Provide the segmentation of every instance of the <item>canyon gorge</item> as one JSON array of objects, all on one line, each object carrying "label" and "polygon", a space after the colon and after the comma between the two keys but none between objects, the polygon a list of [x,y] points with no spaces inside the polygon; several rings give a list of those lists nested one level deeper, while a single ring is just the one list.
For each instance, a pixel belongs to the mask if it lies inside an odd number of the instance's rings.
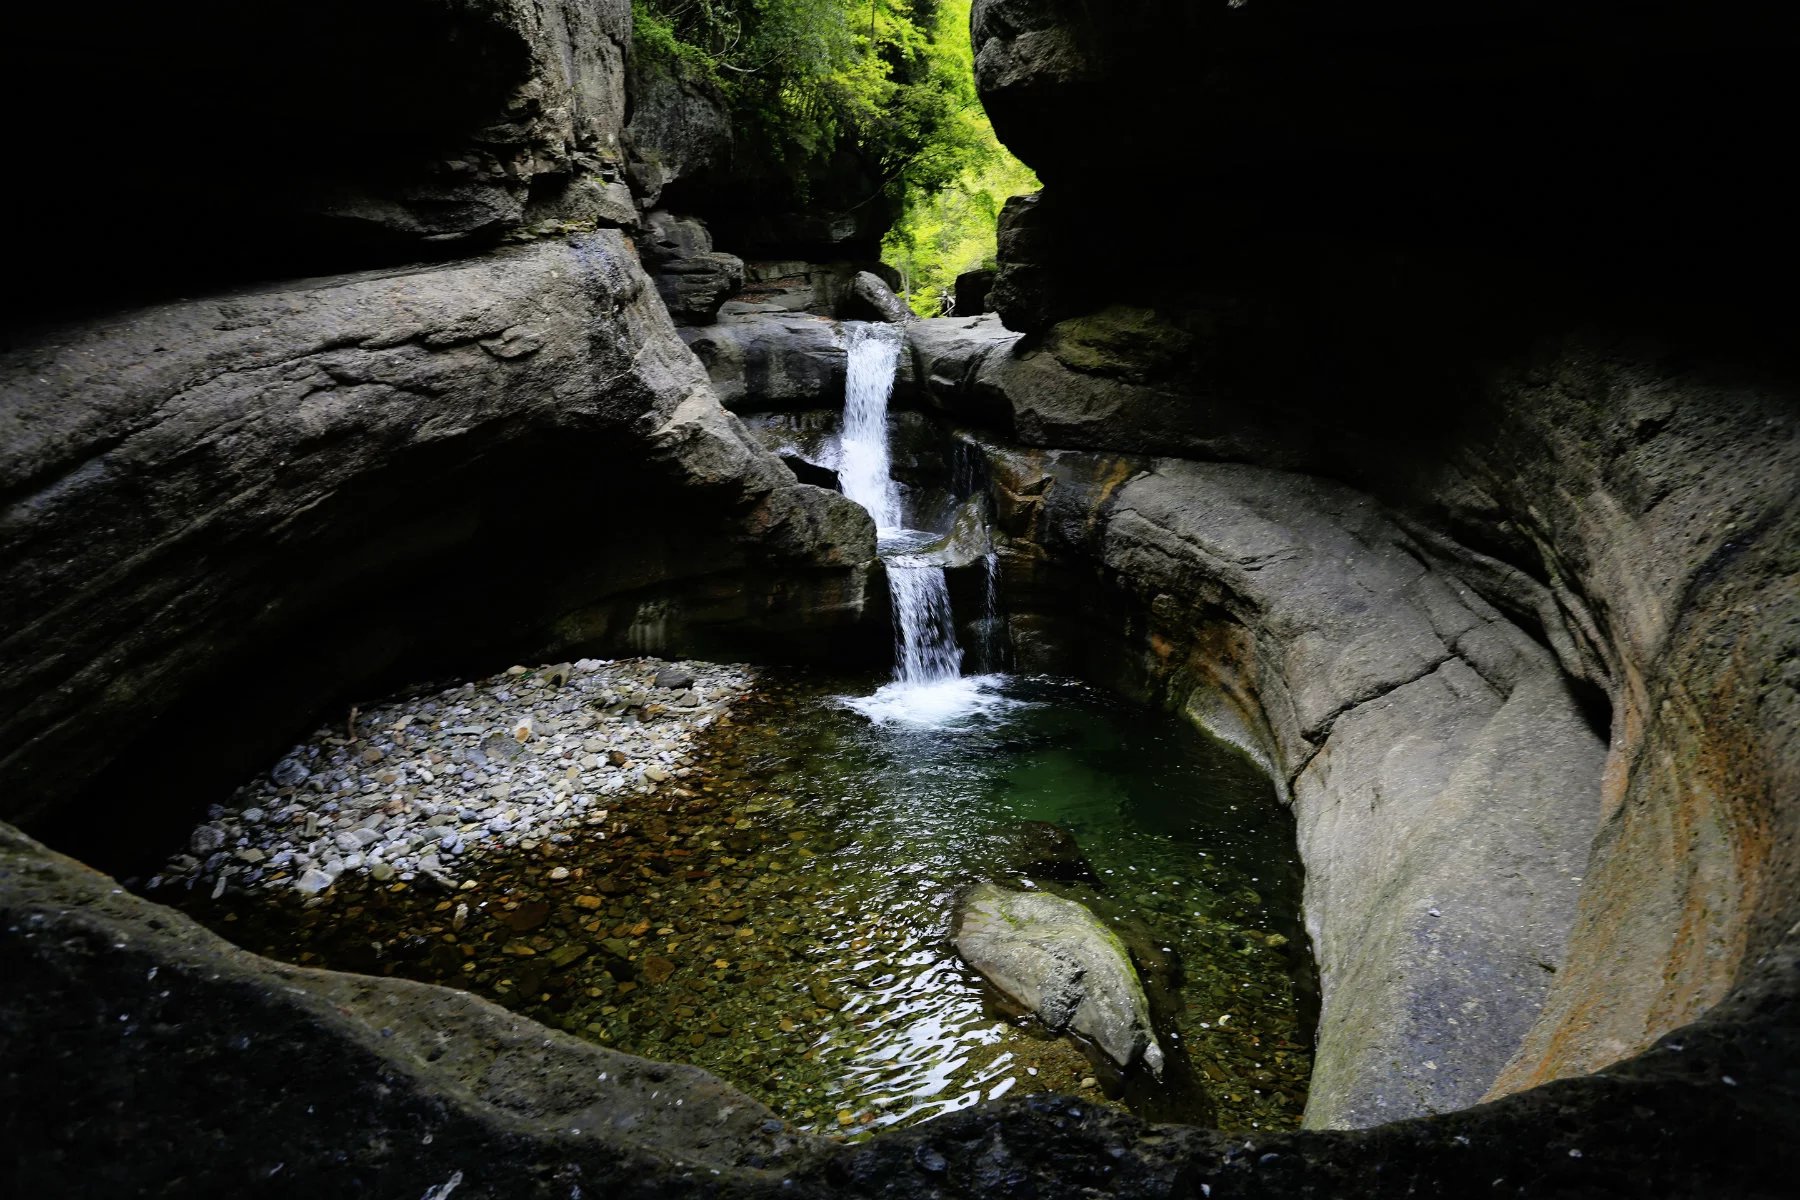
[{"label": "canyon gorge", "polygon": [[[1042,189],[1007,200],[995,268],[966,280],[949,315],[914,317],[881,247],[897,215],[853,155],[810,182],[803,206],[743,186],[753,165],[718,89],[638,45],[627,0],[279,0],[255,8],[191,0],[105,19],[69,10],[28,17],[2,86],[14,113],[58,111],[69,137],[38,183],[7,196],[19,248],[0,342],[0,1126],[17,1195],[413,1194],[477,1196],[1765,1196],[1786,1195],[1800,1126],[1800,447],[1783,135],[1793,105],[1790,23],[1770,4],[1321,5],[1294,0],[974,0],[974,87],[995,131]],[[186,853],[194,877],[237,891],[310,879],[308,899],[372,866],[375,842],[441,926],[481,871],[454,863],[464,831],[517,843],[520,803],[459,802],[400,834],[371,810],[292,878],[266,864],[322,833],[256,843],[232,794],[254,778],[259,811],[298,802],[307,774],[344,782],[346,797],[410,752],[432,785],[464,765],[449,740],[408,748],[417,702],[495,706],[534,696],[536,726],[489,741],[488,717],[458,716],[487,760],[521,742],[565,749],[571,783],[549,796],[603,819],[639,800],[699,854],[715,834],[672,813],[700,802],[706,754],[780,763],[796,812],[816,813],[772,850],[719,835],[723,859],[642,868],[666,908],[752,862],[744,896],[833,855],[856,824],[816,794],[949,766],[905,735],[924,693],[990,721],[984,797],[1044,748],[1107,729],[1103,761],[1153,789],[1160,771],[1267,810],[1288,851],[1262,876],[1219,875],[1231,937],[1199,923],[1109,943],[1104,921],[979,883],[991,940],[1006,903],[1095,928],[1081,962],[980,970],[1051,1031],[1106,1029],[1118,1081],[1045,1048],[1070,1089],[1019,1090],[923,1119],[805,1120],[707,1060],[643,1058],[598,1004],[578,1022],[545,979],[614,963],[604,987],[650,992],[678,963],[638,947],[638,910],[596,886],[567,926],[519,918],[501,938],[519,962],[563,954],[526,934],[588,929],[556,971],[533,968],[544,1010],[453,985],[464,961],[385,972],[276,959],[142,884]],[[1276,1015],[1258,1046],[1305,1044],[1305,1086],[1261,1080],[1279,1101],[1207,1074],[1207,1042],[1168,1043],[1165,1006],[1221,945]],[[1165,834],[1134,828],[1086,857],[1026,821],[1033,843],[958,848],[1107,913]],[[859,758],[824,766],[772,683],[771,717],[745,699],[760,682],[700,663],[798,672],[808,705],[850,671],[875,683],[822,720]],[[1166,1052],[1203,1099],[1137,1101],[1129,1073]],[[829,1026],[857,1000],[780,975]],[[1070,716],[1051,713],[1041,679],[1083,681]],[[1080,1004],[1117,992],[1124,1035]],[[846,860],[871,881],[914,851]],[[752,943],[756,902],[717,936]],[[1202,878],[1156,858],[1159,888]]]}]

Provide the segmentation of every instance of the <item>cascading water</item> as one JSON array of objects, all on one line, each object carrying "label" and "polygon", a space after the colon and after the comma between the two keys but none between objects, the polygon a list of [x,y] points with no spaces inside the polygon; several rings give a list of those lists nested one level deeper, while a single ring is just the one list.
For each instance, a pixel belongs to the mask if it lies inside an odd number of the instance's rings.
[{"label": "cascading water", "polygon": [[892,477],[887,415],[902,338],[902,329],[889,323],[845,323],[847,362],[845,411],[839,451],[839,473],[845,495],[867,509],[876,522],[879,549],[886,568],[896,630],[896,680],[856,706],[876,720],[936,720],[978,707],[979,688],[961,679],[962,651],[958,644],[944,567],[912,552],[933,539],[930,534],[906,528],[898,489]]},{"label": "cascading water", "polygon": [[927,685],[959,678],[963,652],[956,642],[951,604],[944,570],[938,566],[920,563],[902,554],[885,559],[897,630],[896,681],[903,685]]},{"label": "cascading water", "polygon": [[982,627],[982,649],[985,668],[991,671],[1000,668],[1001,628],[999,586],[999,556],[990,543],[990,548],[984,556],[985,576],[985,609]]},{"label": "cascading water", "polygon": [[901,510],[897,488],[892,478],[887,425],[887,414],[902,337],[898,327],[883,323],[850,322],[845,325],[847,361],[845,406],[839,453],[839,474],[844,494],[867,510],[876,522],[878,539],[887,540],[901,532]]}]

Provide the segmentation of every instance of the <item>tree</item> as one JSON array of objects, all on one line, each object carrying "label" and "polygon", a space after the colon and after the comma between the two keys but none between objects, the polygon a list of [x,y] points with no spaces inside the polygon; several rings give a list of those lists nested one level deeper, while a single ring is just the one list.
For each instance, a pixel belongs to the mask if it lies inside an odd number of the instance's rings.
[{"label": "tree", "polygon": [[803,208],[811,181],[842,146],[854,147],[903,214],[882,247],[909,280],[909,301],[917,311],[935,311],[935,296],[961,272],[993,259],[995,218],[1008,195],[1036,188],[1036,180],[996,139],[974,89],[969,0],[634,0],[637,53],[680,61],[717,84],[730,105],[742,171],[760,173],[759,189]]}]

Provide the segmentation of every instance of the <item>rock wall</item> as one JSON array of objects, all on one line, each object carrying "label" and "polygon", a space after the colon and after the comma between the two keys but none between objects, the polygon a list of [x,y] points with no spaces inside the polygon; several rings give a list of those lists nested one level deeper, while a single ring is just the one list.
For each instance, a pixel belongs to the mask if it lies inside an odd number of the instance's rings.
[{"label": "rock wall", "polygon": [[[1389,6],[1378,12],[1150,3],[1121,10],[1043,0],[978,0],[975,11],[978,81],[1001,136],[1037,170],[1046,190],[1007,207],[994,304],[1023,340],[922,361],[920,377],[960,395],[964,416],[1030,446],[1245,461],[1347,480],[1389,504],[1427,558],[1447,563],[1497,612],[1553,652],[1571,696],[1609,735],[1604,771],[1587,812],[1598,823],[1566,952],[1536,1022],[1493,1094],[1617,1063],[1741,989],[1770,986],[1758,964],[1785,953],[1800,914],[1800,743],[1789,665],[1800,651],[1795,499],[1800,483],[1795,374],[1781,331],[1792,301],[1765,285],[1796,258],[1792,228],[1766,204],[1774,169],[1747,114],[1792,106],[1791,82],[1756,65],[1792,50],[1792,28],[1767,6],[1736,3],[1698,14],[1623,5]],[[1133,161],[1143,195],[1181,197],[1184,233],[1150,257],[1121,252],[1084,198],[1111,161]],[[1638,188],[1632,162],[1668,163],[1656,189]],[[1177,109],[1194,117],[1178,134],[1140,114]],[[1522,818],[1542,797],[1511,791]],[[1529,740],[1500,759],[1536,756]]]},{"label": "rock wall", "polygon": [[218,793],[333,702],[386,683],[519,655],[705,646],[709,629],[728,629],[741,648],[799,654],[825,645],[859,614],[872,534],[866,515],[836,493],[800,484],[721,409],[618,232],[602,232],[422,270],[362,274],[136,312],[99,325],[83,325],[6,357],[0,594],[5,594],[6,816],[37,823],[65,810],[75,825],[171,818],[168,806]]},{"label": "rock wall", "polygon": [[156,9],[112,2],[80,10],[43,5],[25,14],[0,54],[0,102],[8,112],[56,111],[57,128],[81,131],[51,169],[56,184],[7,189],[3,203],[9,228],[47,234],[17,248],[8,310],[31,322],[47,307],[90,312],[258,279],[280,279],[469,251],[515,229],[558,220],[592,221],[617,210],[624,169],[625,61],[632,22],[628,0],[274,0],[251,9],[222,0],[192,0]]},{"label": "rock wall", "polygon": [[[1218,364],[1246,347],[1190,311],[1115,305],[1015,341],[968,330],[950,351],[935,332],[917,340],[918,370],[936,404],[1030,446],[1248,460],[1357,482],[1393,505],[1426,554],[1449,560],[1509,620],[1551,649],[1576,699],[1607,728],[1612,753],[1591,809],[1602,821],[1570,950],[1559,966],[1543,1022],[1496,1085],[1500,1090],[1599,1067],[1634,1052],[1722,998],[1746,963],[1773,949],[1794,923],[1794,693],[1781,665],[1793,659],[1800,436],[1791,376],[1752,340],[1733,349],[1707,321],[1673,330],[1678,313],[1644,317],[1612,298],[1578,321],[1564,300],[1540,306],[1522,327],[1455,303],[1435,320],[1419,315],[1414,297],[1399,332],[1353,317],[1338,331],[1298,321],[1291,331],[1332,389],[1309,400],[1292,365],[1276,363],[1267,376],[1280,384],[1268,406],[1237,407],[1252,369]],[[1357,301],[1334,272],[1292,280],[1316,311],[1341,314]],[[1515,280],[1496,270],[1498,295],[1514,297]],[[1475,313],[1479,333],[1448,328]],[[1431,303],[1464,297],[1439,287]]]},{"label": "rock wall", "polygon": [[1597,818],[1594,802],[1605,752],[1552,653],[1495,609],[1429,541],[1409,534],[1378,503],[1339,484],[1251,466],[1064,451],[1029,451],[988,443],[994,506],[1003,540],[1002,591],[1021,667],[1079,672],[1180,712],[1247,749],[1274,777],[1294,811],[1306,874],[1305,909],[1323,994],[1307,1122],[1324,1127],[1358,1126],[1476,1103],[1510,1060],[1540,1007],[1564,951]]},{"label": "rock wall", "polygon": [[[391,0],[360,14],[310,12],[354,42],[374,74],[348,86],[370,106],[353,112],[289,78],[312,35],[264,47],[263,90],[243,100],[266,123],[239,131],[240,114],[211,94],[153,93],[118,128],[123,155],[142,154],[195,103],[221,116],[204,138],[258,137],[243,153],[288,154],[283,185],[220,167],[204,203],[233,215],[188,252],[178,283],[228,281],[203,298],[134,305],[142,247],[131,246],[105,285],[63,260],[58,286],[86,285],[72,308],[106,315],[8,327],[0,354],[0,655],[5,737],[0,814],[125,870],[144,830],[191,815],[334,704],[434,672],[476,672],[517,656],[597,651],[828,654],[861,619],[873,541],[866,515],[833,492],[801,484],[723,411],[618,226],[638,226],[638,205],[622,181],[628,4],[420,4]],[[175,45],[165,67],[226,51],[240,56],[300,17],[280,4],[246,23],[201,3],[146,34],[145,47]],[[245,249],[245,224],[274,220],[302,246],[278,261]],[[367,267],[293,282],[252,282],[274,263]],[[136,23],[94,30],[104,58]],[[69,49],[54,41],[36,71]]]}]

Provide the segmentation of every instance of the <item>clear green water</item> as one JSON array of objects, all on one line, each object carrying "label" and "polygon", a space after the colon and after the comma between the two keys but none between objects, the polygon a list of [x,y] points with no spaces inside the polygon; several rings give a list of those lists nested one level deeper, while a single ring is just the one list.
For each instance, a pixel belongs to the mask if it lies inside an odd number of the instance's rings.
[{"label": "clear green water", "polygon": [[[772,676],[707,741],[683,786],[616,805],[605,834],[538,854],[483,858],[472,889],[453,900],[402,887],[347,889],[313,908],[270,894],[194,903],[241,942],[297,961],[436,979],[488,995],[547,1022],[625,1051],[697,1064],[739,1084],[799,1126],[845,1132],[926,1118],[1008,1093],[1059,1090],[1128,1105],[1153,1118],[1210,1121],[1230,1130],[1296,1126],[1310,1068],[1310,966],[1298,925],[1300,879],[1290,823],[1267,782],[1241,755],[1171,718],[1122,704],[1069,680],[991,677],[968,712],[919,724],[875,722],[840,699],[870,693],[873,681]],[[958,892],[981,879],[1043,888],[1089,902],[1132,948],[1176,1063],[1166,1086],[1115,1077],[1028,1019],[1006,1018],[949,943]],[[1050,823],[1073,837],[1078,853],[1039,824]],[[450,920],[455,902],[472,906],[464,924]]]}]

